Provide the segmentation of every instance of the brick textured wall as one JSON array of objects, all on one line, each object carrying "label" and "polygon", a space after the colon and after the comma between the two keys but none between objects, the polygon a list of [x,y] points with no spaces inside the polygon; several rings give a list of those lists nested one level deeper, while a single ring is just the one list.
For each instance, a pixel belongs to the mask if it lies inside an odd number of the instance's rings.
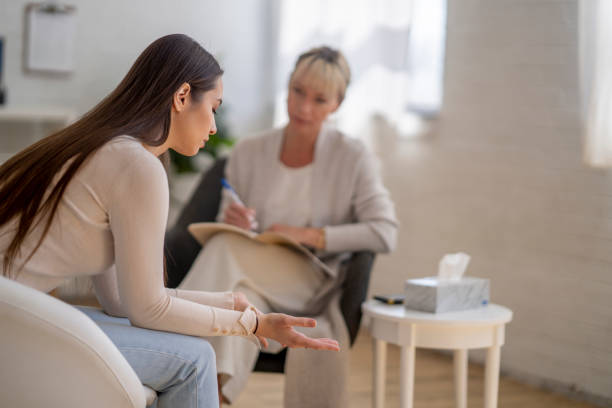
[{"label": "brick textured wall", "polygon": [[546,0],[449,0],[444,105],[440,120],[432,134],[419,141],[398,141],[389,136],[376,138],[386,181],[395,199],[402,224],[399,248],[393,255],[379,258],[372,285],[372,292],[395,292],[402,279],[435,274],[439,258],[445,253],[464,250],[473,256],[468,274],[492,279],[492,301],[512,308],[516,316],[507,329],[507,343],[502,350],[502,369],[527,381],[585,393],[608,402],[612,401],[612,171],[587,168],[582,162],[578,78],[578,1]]}]

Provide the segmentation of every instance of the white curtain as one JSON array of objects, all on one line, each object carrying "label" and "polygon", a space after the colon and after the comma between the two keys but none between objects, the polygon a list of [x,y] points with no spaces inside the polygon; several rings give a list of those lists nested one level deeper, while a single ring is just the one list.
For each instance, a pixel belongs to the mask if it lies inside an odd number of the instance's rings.
[{"label": "white curtain", "polygon": [[287,121],[286,108],[287,82],[297,56],[308,49],[323,44],[338,48],[346,55],[352,70],[352,81],[342,106],[332,119],[341,130],[361,138],[366,123],[373,114],[380,114],[393,124],[398,124],[410,111],[429,115],[438,112],[441,104],[446,15],[446,0],[383,0],[379,1],[363,0],[284,0],[277,3],[278,29],[277,33],[278,43],[275,71],[275,126]]},{"label": "white curtain", "polygon": [[612,166],[612,0],[580,0],[579,5],[579,54],[580,66],[581,100],[584,128],[584,156],[587,164],[597,167],[607,167]]}]

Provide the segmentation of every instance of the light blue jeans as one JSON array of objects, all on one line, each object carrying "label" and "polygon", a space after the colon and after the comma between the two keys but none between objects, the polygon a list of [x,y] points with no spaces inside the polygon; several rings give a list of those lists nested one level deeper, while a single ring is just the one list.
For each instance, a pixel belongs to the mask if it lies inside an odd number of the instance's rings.
[{"label": "light blue jeans", "polygon": [[215,354],[210,344],[201,338],[167,332],[144,329],[132,326],[128,319],[112,317],[97,309],[85,307],[78,307],[97,324],[116,346],[134,370],[142,383],[158,392],[157,408],[210,408],[219,406]]}]

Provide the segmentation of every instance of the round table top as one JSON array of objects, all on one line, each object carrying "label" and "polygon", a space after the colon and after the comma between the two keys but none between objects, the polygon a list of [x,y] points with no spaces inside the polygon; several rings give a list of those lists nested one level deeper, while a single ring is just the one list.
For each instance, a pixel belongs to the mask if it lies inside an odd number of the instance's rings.
[{"label": "round table top", "polygon": [[494,304],[489,304],[481,308],[455,312],[435,313],[429,313],[407,309],[402,305],[389,305],[373,299],[362,303],[362,310],[365,315],[380,319],[405,323],[421,323],[446,325],[463,324],[478,325],[482,324],[486,325],[506,323],[512,320],[512,311],[505,307]]}]

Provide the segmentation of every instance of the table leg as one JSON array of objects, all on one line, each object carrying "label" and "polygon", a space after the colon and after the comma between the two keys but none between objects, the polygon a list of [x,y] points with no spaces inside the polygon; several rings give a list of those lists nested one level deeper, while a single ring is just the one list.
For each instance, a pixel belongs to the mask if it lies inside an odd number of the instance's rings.
[{"label": "table leg", "polygon": [[415,373],[415,348],[412,344],[407,346],[402,346],[400,350],[400,408],[412,408],[413,404],[414,385]]},{"label": "table leg", "polygon": [[485,408],[496,408],[497,404],[499,380],[500,360],[500,346],[493,346],[488,348],[486,357],[485,380],[485,394],[484,398],[485,402]]},{"label": "table leg", "polygon": [[373,339],[373,346],[374,367],[373,388],[373,408],[384,408],[385,390],[386,360],[387,343],[385,341],[378,339]]},{"label": "table leg", "polygon": [[467,383],[468,361],[468,353],[466,349],[454,350],[454,374],[455,388],[456,408],[467,408]]}]

